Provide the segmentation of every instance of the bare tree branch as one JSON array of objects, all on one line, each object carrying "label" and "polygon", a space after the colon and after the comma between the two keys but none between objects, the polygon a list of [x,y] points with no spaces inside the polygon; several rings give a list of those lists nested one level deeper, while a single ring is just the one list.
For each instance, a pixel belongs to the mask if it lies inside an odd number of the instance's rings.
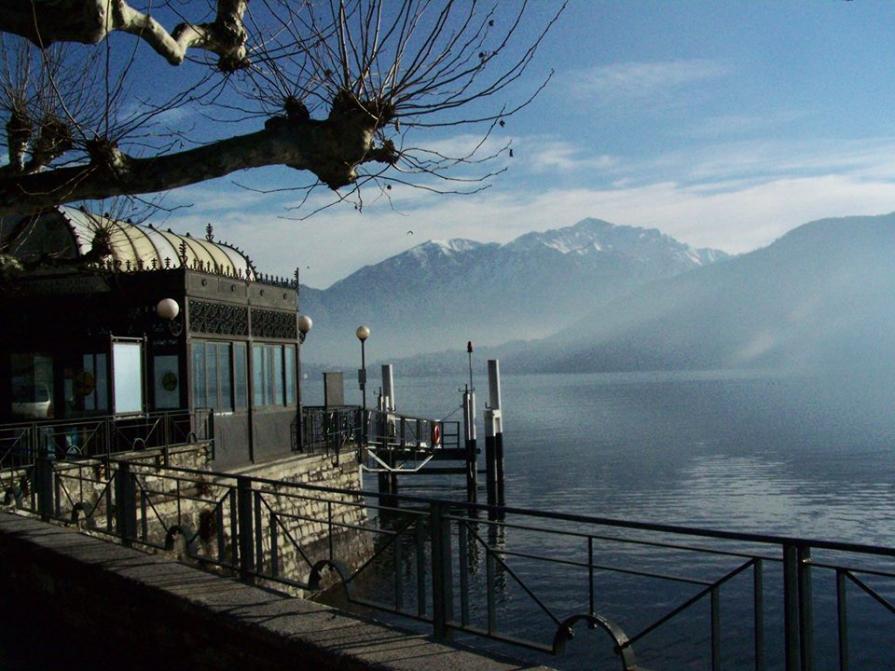
[{"label": "bare tree branch", "polygon": [[232,71],[246,65],[246,32],[242,21],[248,0],[218,0],[215,20],[209,23],[181,23],[170,33],[150,15],[136,10],[124,0],[57,0],[53,2],[41,2],[37,0],[4,0],[3,10],[0,14],[0,32],[18,35],[27,39],[40,48],[45,48],[56,42],[74,42],[88,44],[99,44],[115,30],[137,35],[173,65],[182,64],[189,48],[199,48],[215,53],[220,57],[219,65],[223,71]]},{"label": "bare tree branch", "polygon": [[[476,192],[507,168],[490,169],[486,164],[511,151],[507,142],[485,144],[509,116],[525,108],[549,81],[549,74],[527,85],[520,99],[493,101],[521,80],[565,3],[542,25],[528,30],[528,0],[256,0],[250,8],[247,0],[7,0],[0,14],[0,122],[5,128],[6,165],[0,166],[0,213],[32,213],[63,202],[156,193],[263,166],[282,165],[310,172],[318,183],[335,190],[351,186],[333,202],[356,198],[355,207],[363,207],[360,186],[371,182],[388,191],[391,182],[441,193],[458,193],[457,184],[473,185]],[[407,131],[431,136],[431,129],[481,124],[480,140],[456,157],[426,148],[425,138],[403,148]],[[146,75],[144,43],[178,68]],[[133,34],[139,40],[109,40],[115,31]],[[74,42],[71,55],[54,44]],[[215,64],[195,54],[216,54]],[[263,121],[263,130],[247,130]],[[170,32],[162,25],[180,23]],[[434,180],[452,183],[441,189]]]}]

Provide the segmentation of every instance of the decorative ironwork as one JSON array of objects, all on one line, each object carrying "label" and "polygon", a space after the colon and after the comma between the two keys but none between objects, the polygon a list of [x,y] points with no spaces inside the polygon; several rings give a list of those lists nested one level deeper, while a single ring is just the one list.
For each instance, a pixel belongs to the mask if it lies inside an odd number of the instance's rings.
[{"label": "decorative ironwork", "polygon": [[230,335],[248,336],[248,312],[245,306],[209,302],[193,299],[189,299],[189,326],[191,332]]},{"label": "decorative ironwork", "polygon": [[297,339],[296,313],[270,310],[252,309],[252,336],[261,337],[291,339]]}]

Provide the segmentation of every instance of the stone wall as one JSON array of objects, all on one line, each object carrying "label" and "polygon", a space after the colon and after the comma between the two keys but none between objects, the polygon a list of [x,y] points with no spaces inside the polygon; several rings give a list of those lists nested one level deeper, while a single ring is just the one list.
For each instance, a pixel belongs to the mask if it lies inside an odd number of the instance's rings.
[{"label": "stone wall", "polygon": [[[367,514],[360,492],[360,470],[352,451],[346,451],[337,459],[327,455],[300,455],[223,474],[209,471],[209,451],[200,445],[170,451],[169,465],[196,470],[192,474],[164,468],[161,455],[149,451],[123,456],[132,462],[131,471],[135,476],[135,540],[142,545],[173,553],[180,559],[228,574],[240,568],[238,476],[252,478],[252,553],[258,579],[271,578],[269,585],[301,596],[301,588],[290,583],[305,584],[316,569],[323,569],[321,587],[337,582],[338,574],[330,569],[334,563],[344,573],[361,565],[373,553],[374,533],[366,530]],[[113,476],[99,460],[55,464],[55,517],[77,525],[88,532],[106,533],[115,527],[118,494]],[[297,483],[332,489],[349,490],[349,494],[296,487],[280,483]]]},{"label": "stone wall", "polygon": [[[368,516],[363,498],[357,494],[348,495],[332,492],[275,485],[272,481],[359,492],[362,488],[360,468],[353,450],[347,450],[338,455],[319,455],[301,456],[240,470],[240,474],[268,481],[261,488],[262,513],[261,517],[264,564],[263,571],[270,576],[274,573],[271,550],[276,540],[279,575],[304,581],[315,564],[332,561],[349,571],[355,569],[368,559],[373,551],[375,534],[367,529]],[[337,576],[331,572],[322,575],[324,586],[332,584]]]}]

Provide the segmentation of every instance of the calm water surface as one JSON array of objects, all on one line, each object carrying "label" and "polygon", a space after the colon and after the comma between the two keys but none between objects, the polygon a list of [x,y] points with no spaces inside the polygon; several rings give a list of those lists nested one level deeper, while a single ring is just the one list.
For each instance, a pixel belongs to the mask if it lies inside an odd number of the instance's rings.
[{"label": "calm water surface", "polygon": [[[553,375],[506,375],[502,378],[507,504],[516,506],[624,519],[895,546],[895,376],[846,374],[807,376],[722,372]],[[674,623],[637,649],[640,661],[652,669],[707,669],[707,607]],[[895,617],[857,595],[851,599],[852,668],[895,669]],[[651,619],[640,603],[655,602],[654,618],[684,600],[694,589],[673,590],[649,580],[607,583],[601,593],[601,612],[609,612],[631,634]],[[396,373],[398,410],[425,416],[457,418],[464,377],[402,378]],[[725,668],[751,668],[751,612],[741,612],[751,588],[745,579],[721,592]],[[835,669],[835,629],[832,580],[815,573],[818,669]],[[522,565],[529,581],[567,612],[584,609],[581,589],[567,585],[569,576]],[[505,617],[525,628],[535,612],[510,579],[500,601]],[[601,647],[596,635],[586,634],[587,643],[575,643],[563,658],[541,660],[563,668],[594,668],[593,646]],[[462,475],[450,486],[406,478],[401,492],[462,498]],[[780,668],[777,614],[768,613],[768,668]],[[672,573],[695,568],[690,557],[655,557],[655,564]],[[544,539],[518,536],[506,544],[519,551],[544,550]],[[649,561],[648,550],[615,550],[607,549],[616,561]],[[776,567],[770,567],[766,579],[769,604],[780,587]],[[310,380],[304,402],[314,404],[322,401],[322,388]],[[477,379],[479,415],[486,399],[487,379]],[[895,599],[895,584],[884,578],[873,585]],[[549,550],[560,556],[573,556],[573,549],[558,541]],[[348,402],[360,402],[359,394],[346,382]],[[610,654],[605,656],[606,668],[618,668]],[[745,626],[729,627],[742,618]]]}]

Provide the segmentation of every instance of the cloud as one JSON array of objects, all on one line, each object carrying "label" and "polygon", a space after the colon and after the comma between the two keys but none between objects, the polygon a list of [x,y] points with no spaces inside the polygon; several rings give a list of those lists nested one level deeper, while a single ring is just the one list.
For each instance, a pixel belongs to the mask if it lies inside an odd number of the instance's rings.
[{"label": "cloud", "polygon": [[[214,223],[216,235],[248,250],[262,272],[289,274],[300,265],[304,282],[323,288],[364,265],[378,262],[428,239],[465,238],[504,243],[526,232],[568,226],[589,215],[622,224],[656,228],[696,247],[714,247],[739,254],[766,245],[801,223],[824,217],[884,213],[895,209],[895,136],[844,141],[752,142],[723,143],[638,161],[625,157],[590,157],[564,141],[546,135],[517,138],[519,152],[511,171],[496,180],[492,189],[472,196],[444,196],[396,184],[386,197],[373,188],[365,189],[363,213],[345,204],[321,211],[306,221],[288,221],[282,217],[304,215],[335,198],[325,188],[315,193],[303,209],[289,213],[283,208],[299,198],[295,193],[265,195],[233,188],[228,180],[186,189],[197,207],[173,213],[166,225],[201,236],[207,221]],[[278,174],[259,171],[257,179],[278,183]],[[589,164],[598,169],[573,171]]]},{"label": "cloud", "polygon": [[666,98],[692,84],[723,77],[729,73],[729,68],[719,63],[702,59],[690,59],[653,62],[629,62],[598,66],[572,72],[566,79],[575,97],[604,105],[636,102],[649,100],[654,103]]},{"label": "cloud", "polygon": [[587,216],[603,218],[615,223],[656,228],[696,247],[713,247],[736,253],[766,245],[798,225],[817,218],[858,214],[874,214],[895,210],[895,183],[867,180],[841,175],[776,179],[719,192],[667,182],[624,188],[589,189],[585,188],[493,192],[470,197],[432,197],[416,205],[411,215],[374,206],[362,214],[341,210],[325,212],[305,222],[285,222],[269,216],[246,215],[229,219],[223,230],[252,252],[261,269],[284,274],[307,259],[313,267],[302,275],[314,286],[326,286],[364,265],[377,262],[428,239],[469,238],[484,241],[506,242],[526,232],[568,226]]},{"label": "cloud", "polygon": [[517,142],[520,158],[523,162],[525,168],[535,173],[548,172],[567,172],[583,170],[593,170],[604,171],[617,166],[617,159],[607,154],[589,154],[579,146],[564,140],[532,137],[526,137]]}]

